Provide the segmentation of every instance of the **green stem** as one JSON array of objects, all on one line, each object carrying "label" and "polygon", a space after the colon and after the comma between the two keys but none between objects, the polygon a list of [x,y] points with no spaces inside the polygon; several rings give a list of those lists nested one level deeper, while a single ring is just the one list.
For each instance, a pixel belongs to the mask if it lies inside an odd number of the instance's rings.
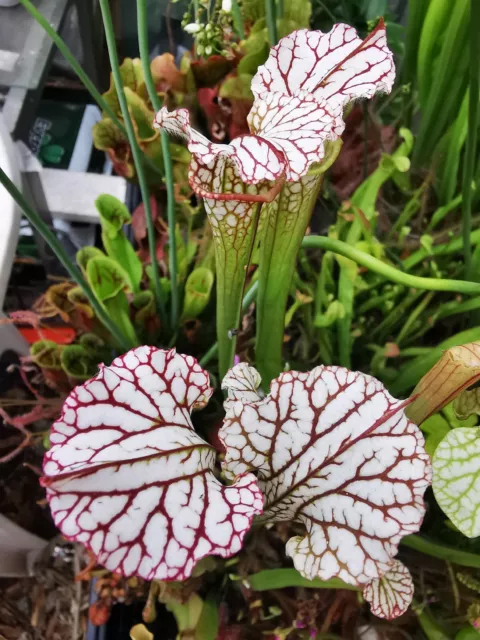
[{"label": "green stem", "polygon": [[276,45],[278,41],[277,29],[276,16],[276,9],[275,0],[265,0],[266,18],[267,25],[268,29],[269,39],[270,44],[272,47]]},{"label": "green stem", "polygon": [[435,293],[431,292],[427,294],[426,293],[423,299],[411,313],[404,323],[395,341],[398,346],[402,346],[405,339],[411,332],[412,327],[413,327],[421,314],[423,313],[430,303]]},{"label": "green stem", "polygon": [[166,131],[161,130],[161,140],[164,163],[165,175],[165,180],[167,192],[167,214],[169,238],[169,269],[171,284],[171,324],[173,331],[177,327],[179,314],[179,298],[178,265],[176,239],[176,218],[174,188],[173,171],[172,162],[169,145],[168,135]]},{"label": "green stem", "polygon": [[200,366],[205,367],[218,355],[218,342],[215,342],[208,350],[204,355],[199,361]]},{"label": "green stem", "polygon": [[411,607],[417,617],[419,624],[427,639],[428,640],[451,640],[451,635],[447,634],[435,619],[429,610],[414,600]]},{"label": "green stem", "polygon": [[234,29],[237,34],[240,40],[244,40],[246,36],[244,22],[242,12],[238,3],[238,0],[232,0],[232,13],[233,23]]},{"label": "green stem", "polygon": [[[254,282],[243,298],[242,307],[242,313],[245,314],[252,303],[256,298],[257,293],[258,289],[258,282]],[[215,342],[199,361],[200,366],[205,367],[213,358],[217,356],[218,352],[218,342]]]},{"label": "green stem", "polygon": [[470,66],[468,128],[464,166],[462,193],[463,197],[462,218],[463,251],[465,263],[465,279],[470,280],[472,268],[472,253],[470,236],[472,229],[472,205],[473,187],[472,183],[474,175],[475,167],[478,115],[480,68],[480,41],[479,37],[480,21],[480,0],[471,0],[470,5]]},{"label": "green stem", "polygon": [[99,0],[103,21],[113,78],[131,150],[138,177],[139,185],[145,210],[149,248],[152,270],[152,274],[158,310],[165,327],[167,324],[167,320],[156,255],[156,240],[151,208],[149,189],[145,175],[141,151],[137,141],[124,90],[116,47],[114,29],[108,0]]},{"label": "green stem", "polygon": [[[169,269],[171,284],[171,316],[170,320],[172,331],[177,327],[179,312],[179,298],[177,270],[176,223],[174,185],[172,161],[170,151],[168,135],[164,129],[160,131],[167,195],[167,215],[169,234]],[[157,93],[151,72],[148,39],[148,29],[147,0],[137,0],[137,18],[139,50],[145,82],[151,103],[155,111],[159,111],[162,105]]]},{"label": "green stem", "polygon": [[296,265],[297,255],[303,240],[323,179],[323,175],[307,176],[297,183],[285,183],[280,192],[273,202],[265,205],[262,212],[262,221],[263,229],[259,267],[259,290],[257,304],[257,322],[255,351],[257,368],[261,376],[264,388],[268,389],[271,380],[278,376],[282,369],[282,352],[287,302]]},{"label": "green stem", "polygon": [[[459,237],[455,237],[450,242],[433,246],[430,252],[424,248],[419,249],[403,260],[403,268],[407,271],[411,269],[420,262],[431,257],[447,255],[456,253],[463,250],[463,238]],[[472,245],[480,245],[480,229],[477,229],[471,233],[470,240]]]},{"label": "green stem", "polygon": [[392,332],[397,324],[401,324],[404,319],[404,315],[423,293],[415,289],[407,291],[403,300],[397,301],[395,305],[383,319],[382,321],[373,328],[369,334],[369,339],[374,340],[379,344],[382,344]]},{"label": "green stem", "polygon": [[401,542],[403,545],[427,555],[451,562],[457,565],[475,568],[480,568],[480,555],[456,549],[456,548],[440,544],[433,542],[422,536],[418,535],[410,535],[403,538]]},{"label": "green stem", "polygon": [[[356,215],[348,230],[346,241],[350,246],[355,246],[366,232],[365,219],[370,223],[372,230],[375,225],[375,205],[380,189],[391,177],[397,165],[391,160],[387,162],[381,162],[378,168],[356,190],[351,199],[352,208]],[[354,307],[357,284],[357,275],[351,264],[340,264],[337,288],[337,297],[344,310],[343,317],[337,319],[336,325],[337,331],[338,356],[339,364],[347,368],[351,368],[351,357],[353,341],[352,334],[352,326],[354,315]],[[392,159],[408,156],[410,152],[412,142],[408,134],[402,133],[404,140],[392,155]],[[371,230],[366,235],[371,237]],[[362,217],[358,213],[362,211]]]},{"label": "green stem", "polygon": [[[60,51],[93,99],[109,117],[125,138],[128,138],[126,128],[117,117],[115,113],[97,89],[62,38],[52,27],[48,21],[29,0],[20,0],[21,4],[44,30]],[[151,159],[142,152],[144,161],[156,172],[160,174],[160,170]]]},{"label": "green stem", "polygon": [[360,316],[366,313],[372,309],[378,309],[381,305],[390,300],[397,297],[399,294],[399,289],[393,289],[388,291],[383,294],[376,295],[375,297],[369,297],[368,300],[357,308],[357,315]]},{"label": "green stem", "polygon": [[360,265],[369,269],[391,281],[410,287],[424,290],[463,293],[467,295],[480,295],[480,284],[466,281],[420,277],[405,273],[360,250],[341,241],[321,236],[307,236],[303,241],[302,246],[306,248],[318,248],[336,253],[350,259]]},{"label": "green stem", "polygon": [[426,233],[430,232],[452,211],[453,211],[462,204],[463,195],[460,195],[455,198],[446,204],[440,207],[435,211],[431,217],[429,222],[426,228]]},{"label": "green stem", "polygon": [[302,576],[296,569],[290,568],[282,568],[276,569],[264,570],[249,576],[245,579],[254,591],[262,591],[292,587],[302,587],[320,589],[342,589],[354,591],[361,591],[360,587],[344,583],[341,579],[335,578],[325,581],[318,579],[310,580]]},{"label": "green stem", "polygon": [[98,301],[88,283],[83,276],[80,270],[71,260],[62,245],[38,213],[32,209],[22,194],[11,181],[0,166],[0,182],[19,206],[30,223],[41,235],[55,254],[70,276],[81,288],[88,300],[97,317],[118,343],[126,351],[133,346],[106,311],[102,304]]}]

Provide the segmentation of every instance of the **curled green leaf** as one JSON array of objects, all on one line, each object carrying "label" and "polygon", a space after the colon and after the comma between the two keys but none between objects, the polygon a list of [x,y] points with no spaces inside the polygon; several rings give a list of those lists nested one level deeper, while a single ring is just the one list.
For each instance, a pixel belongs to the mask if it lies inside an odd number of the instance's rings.
[{"label": "curled green leaf", "polygon": [[126,287],[126,278],[123,269],[112,259],[105,257],[97,257],[90,259],[87,265],[87,278],[95,294],[100,301],[104,301],[114,297]]},{"label": "curled green leaf", "polygon": [[88,262],[93,258],[106,257],[103,251],[93,246],[87,246],[82,248],[78,251],[76,255],[76,259],[77,263],[84,273],[86,275]]},{"label": "curled green leaf", "polygon": [[128,301],[124,291],[127,287],[128,277],[123,269],[112,259],[105,257],[99,257],[90,259],[87,265],[87,278],[98,300],[104,304],[107,310],[121,328],[124,334],[127,335],[132,345],[137,345],[139,341],[132,323],[130,319],[130,313]]},{"label": "curled green leaf", "polygon": [[59,370],[62,368],[61,363],[61,347],[53,341],[49,340],[41,340],[32,344],[30,348],[30,354],[34,363],[43,369],[50,369]]},{"label": "curled green leaf", "polygon": [[66,345],[61,352],[61,363],[62,367],[72,381],[77,383],[85,381],[92,377],[97,373],[98,367],[94,357],[92,357],[92,353],[88,351],[81,345]]},{"label": "curled green leaf", "polygon": [[187,279],[185,286],[185,291],[184,304],[182,318],[194,318],[201,314],[209,302],[214,281],[214,275],[210,268],[204,267],[199,267],[194,269]]},{"label": "curled green leaf", "polygon": [[123,225],[131,223],[132,219],[129,211],[125,204],[113,196],[107,194],[103,194],[97,198],[95,203],[100,215],[100,220],[102,228],[102,241],[108,256],[116,261],[123,269],[126,275],[129,288],[134,292],[139,291],[140,284],[143,272],[143,265],[134,248],[126,236],[123,230]]},{"label": "curled green leaf", "polygon": [[102,194],[95,200],[95,205],[100,215],[100,221],[102,226],[102,230],[111,238],[115,238],[121,230],[123,225],[131,223],[132,219],[127,207],[117,198],[109,194]]},{"label": "curled green leaf", "polygon": [[480,414],[480,387],[474,387],[476,388],[466,390],[454,399],[453,407],[456,417],[461,420],[466,420],[472,416]]}]

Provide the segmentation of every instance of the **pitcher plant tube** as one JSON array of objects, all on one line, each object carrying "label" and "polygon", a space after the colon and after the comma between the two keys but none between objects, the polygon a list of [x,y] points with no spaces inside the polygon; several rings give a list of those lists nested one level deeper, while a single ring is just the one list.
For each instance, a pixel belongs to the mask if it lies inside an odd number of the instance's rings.
[{"label": "pitcher plant tube", "polygon": [[266,385],[280,372],[283,335],[283,319],[297,254],[310,219],[325,169],[334,161],[339,149],[337,141],[344,130],[343,109],[354,99],[372,97],[377,91],[390,92],[395,75],[392,55],[387,46],[385,26],[382,19],[363,42],[351,26],[336,24],[330,32],[299,30],[282,39],[271,51],[268,59],[253,78],[251,87],[255,100],[247,120],[251,134],[237,137],[228,144],[214,144],[191,127],[188,113],[184,108],[169,113],[164,107],[156,116],[155,125],[186,139],[193,157],[190,169],[190,184],[197,194],[204,197],[206,210],[215,232],[219,279],[217,283],[218,307],[217,323],[219,344],[220,372],[223,376],[233,361],[235,342],[231,332],[238,327],[238,312],[262,203],[261,247],[257,312],[257,364]]}]

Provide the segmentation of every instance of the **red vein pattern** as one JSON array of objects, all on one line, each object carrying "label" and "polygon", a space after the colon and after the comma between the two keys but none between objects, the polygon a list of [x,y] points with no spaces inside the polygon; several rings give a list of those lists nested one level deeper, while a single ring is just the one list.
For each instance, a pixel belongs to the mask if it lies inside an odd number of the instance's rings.
[{"label": "red vein pattern", "polygon": [[166,129],[170,134],[187,139],[188,148],[198,162],[207,167],[213,162],[217,160],[217,168],[224,168],[228,159],[235,163],[237,169],[243,181],[248,184],[255,184],[267,180],[276,180],[285,173],[285,163],[281,153],[269,141],[257,136],[241,136],[237,138],[228,145],[213,143],[190,126],[189,112],[185,109],[179,109],[170,113],[164,106],[156,115],[154,123],[155,128]]},{"label": "red vein pattern", "polygon": [[146,346],[137,348],[114,360],[109,368],[102,366],[98,375],[73,391],[66,400],[60,418],[53,426],[51,434],[52,448],[45,455],[42,480],[56,525],[67,538],[84,543],[96,556],[99,563],[126,576],[136,575],[147,579],[182,580],[190,576],[197,561],[210,554],[228,557],[239,551],[254,514],[261,513],[263,500],[253,475],[242,476],[232,486],[224,487],[213,474],[216,452],[194,432],[189,412],[205,405],[212,394],[208,375],[192,357]]},{"label": "red vein pattern", "polygon": [[298,92],[293,96],[270,92],[255,101],[247,119],[251,132],[267,140],[283,153],[286,181],[291,182],[297,181],[307,173],[311,164],[323,160],[325,153],[325,142],[338,139],[344,129],[341,109],[329,110],[328,102],[316,98],[306,92]]},{"label": "red vein pattern", "polygon": [[[238,392],[225,403],[226,419],[219,435],[226,448],[224,467],[228,476],[256,470],[265,501],[263,521],[298,521],[305,525],[307,535],[293,538],[287,542],[287,552],[302,575],[309,579],[338,577],[350,584],[362,585],[380,577],[389,570],[402,537],[419,530],[425,511],[423,495],[431,479],[431,468],[421,431],[405,417],[402,403],[391,396],[379,381],[370,376],[338,367],[318,366],[309,373],[287,372],[272,382],[270,395],[257,401],[239,398]],[[236,376],[235,367],[229,374],[231,379]]]},{"label": "red vein pattern", "polygon": [[248,117],[251,135],[242,136],[225,145],[213,143],[191,127],[188,111],[183,108],[170,113],[163,107],[156,116],[154,126],[163,128],[173,134],[187,139],[188,146],[198,163],[207,167],[216,158],[222,158],[222,168],[228,158],[234,163],[241,178],[246,184],[258,184],[262,182],[276,180],[282,176],[289,182],[299,181],[307,173],[311,164],[323,160],[325,153],[325,142],[339,138],[344,128],[342,113],[348,102],[358,98],[370,98],[377,92],[391,92],[395,74],[393,57],[387,46],[385,26],[381,20],[375,30],[362,42],[354,29],[344,24],[336,24],[330,32],[299,30],[282,39],[271,51],[266,64],[260,67],[252,82],[255,101]]},{"label": "red vein pattern", "polygon": [[261,379],[259,373],[252,367],[245,363],[240,363],[230,370],[225,376],[222,382],[222,389],[227,392],[227,398],[226,402],[231,401],[239,400],[243,402],[256,402],[262,399],[259,390]]},{"label": "red vein pattern", "polygon": [[348,102],[360,98],[371,98],[377,92],[390,92],[395,78],[395,71],[392,54],[387,45],[385,26],[382,19],[375,29],[362,41],[353,27],[341,23],[334,25],[330,32],[299,30],[283,38],[271,51],[267,62],[260,67],[252,82],[252,91],[256,97],[264,97],[265,93],[276,92],[293,97],[299,91],[310,93],[318,100],[325,100],[330,109],[343,108]]},{"label": "red vein pattern", "polygon": [[381,578],[374,580],[366,586],[363,592],[363,597],[370,605],[372,612],[375,616],[389,620],[395,619],[407,611],[413,599],[414,589],[412,578],[407,568],[399,561],[395,561],[390,569]]},{"label": "red vein pattern", "polygon": [[[258,213],[259,205],[255,198],[259,197],[266,198],[273,184],[266,182],[256,185],[249,185],[244,182],[230,159],[225,162],[218,156],[206,166],[199,164],[193,156],[190,168],[190,181],[196,192],[204,195],[204,205],[212,230],[215,244],[217,271],[217,287],[225,279],[224,285],[229,292],[233,292],[233,283],[239,281],[242,290],[255,230],[255,218]],[[210,197],[224,193],[233,194],[234,198],[226,200]]]}]

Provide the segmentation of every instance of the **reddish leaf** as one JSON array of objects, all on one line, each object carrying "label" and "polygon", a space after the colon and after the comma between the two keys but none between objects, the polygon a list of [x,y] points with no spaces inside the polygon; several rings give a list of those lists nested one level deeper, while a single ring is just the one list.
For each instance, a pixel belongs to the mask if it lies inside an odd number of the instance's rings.
[{"label": "reddish leaf", "polygon": [[101,626],[107,623],[110,617],[111,613],[111,608],[106,603],[102,601],[98,601],[90,605],[88,612],[88,616],[91,623],[95,626]]},{"label": "reddish leaf", "polygon": [[224,141],[227,133],[229,115],[224,112],[221,107],[218,100],[218,91],[214,88],[202,88],[197,91],[197,97],[200,107],[206,115],[208,131],[213,141],[218,142]]},{"label": "reddish leaf", "polygon": [[[368,127],[365,127],[364,110],[356,105],[345,119],[345,130],[342,136],[343,143],[341,151],[330,172],[331,182],[340,200],[347,200],[364,179],[364,170],[363,166],[365,151],[367,155],[367,175],[369,175],[377,168],[383,153],[391,153],[395,147],[396,133],[395,128],[389,125],[379,125],[371,118],[368,123]],[[368,139],[364,138],[366,129],[368,133]]]},{"label": "reddish leaf", "polygon": [[[145,213],[144,205],[142,203],[136,207],[132,215],[132,227],[136,243],[139,247],[138,256],[144,263],[149,264],[151,260],[149,249]],[[156,242],[156,256],[158,261],[162,261],[165,256],[165,246],[168,240],[168,227],[166,223],[159,215],[157,202],[155,197],[151,196],[150,201],[152,213],[152,217],[157,235]]]},{"label": "reddish leaf", "polygon": [[191,65],[191,70],[195,80],[195,84],[198,88],[209,87],[213,87],[231,71],[236,67],[236,59],[229,59],[220,55],[213,55],[206,59],[201,58],[196,60],[192,60]]},{"label": "reddish leaf", "polygon": [[176,92],[182,93],[186,91],[186,74],[179,70],[175,63],[174,56],[169,53],[165,53],[155,57],[151,62],[151,71],[157,92],[164,93],[170,90]]}]

